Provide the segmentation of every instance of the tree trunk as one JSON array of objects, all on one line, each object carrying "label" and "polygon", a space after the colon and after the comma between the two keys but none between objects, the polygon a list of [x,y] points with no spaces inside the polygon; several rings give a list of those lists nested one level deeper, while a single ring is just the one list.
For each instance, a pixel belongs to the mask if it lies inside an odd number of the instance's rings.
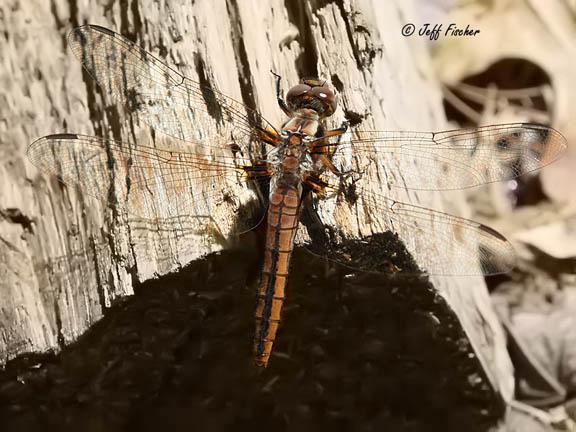
[{"label": "tree trunk", "polygon": [[[150,129],[118,117],[111,102],[104,99],[67,46],[66,36],[72,27],[86,23],[101,24],[130,38],[194,79],[198,78],[193,67],[201,57],[205,76],[222,92],[255,107],[275,126],[283,119],[276,102],[272,70],[284,77],[284,87],[298,82],[300,76],[322,76],[341,88],[341,106],[362,120],[362,129],[391,130],[437,130],[445,127],[439,85],[433,74],[423,41],[402,37],[400,29],[415,14],[410,2],[349,0],[332,2],[277,0],[261,2],[255,0],[201,1],[184,5],[144,0],[119,0],[99,4],[64,0],[23,2],[12,0],[0,7],[4,35],[0,40],[1,74],[4,90],[0,105],[0,153],[0,289],[3,301],[0,307],[0,363],[26,352],[56,350],[77,339],[92,323],[101,318],[113,299],[132,294],[133,275],[140,281],[175,271],[191,261],[221,248],[210,233],[189,229],[177,237],[151,221],[127,222],[123,217],[74,188],[61,186],[55,178],[43,176],[26,160],[25,149],[35,138],[52,133],[69,132],[147,142],[152,139]],[[497,323],[482,277],[468,278],[433,278],[434,285],[456,315],[481,363],[479,374],[487,377],[496,398],[511,399],[513,379],[502,333]],[[396,195],[401,200],[425,206],[443,207],[445,195],[402,191]],[[423,249],[424,254],[451,253],[441,250],[430,237]],[[451,212],[466,212],[462,204],[448,205]],[[337,126],[345,117],[340,109],[333,120]],[[400,168],[394,160],[384,161],[391,169]],[[401,240],[410,241],[411,232],[400,233]],[[459,194],[450,194],[458,203]]]}]

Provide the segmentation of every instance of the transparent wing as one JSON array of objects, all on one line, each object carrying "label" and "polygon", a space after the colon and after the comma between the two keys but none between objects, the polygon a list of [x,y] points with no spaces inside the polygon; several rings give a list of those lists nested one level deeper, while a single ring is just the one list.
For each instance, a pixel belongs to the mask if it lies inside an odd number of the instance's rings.
[{"label": "transparent wing", "polygon": [[[219,149],[209,148],[203,152],[197,147],[194,152],[188,150],[188,146],[175,144],[163,149],[76,134],[60,134],[40,138],[29,146],[27,154],[31,162],[45,173],[55,175],[64,183],[79,186],[80,192],[93,196],[108,204],[124,206],[131,215],[149,219],[165,219],[186,215],[216,223],[223,232],[244,232],[259,223],[265,211],[264,197],[259,190],[258,180],[267,176],[266,171],[259,171],[247,157],[221,144]],[[237,215],[237,219],[232,221],[229,214]]]},{"label": "transparent wing", "polygon": [[[259,138],[263,132],[278,135],[273,126],[254,110],[214,89],[203,74],[203,68],[199,66],[201,83],[196,82],[185,77],[124,37],[100,26],[86,25],[73,29],[69,36],[69,45],[78,59],[97,82],[102,91],[124,106],[132,114],[155,129],[172,137],[200,145],[211,147],[218,146],[221,137],[233,138],[244,151],[254,138]],[[210,127],[215,121],[219,124],[216,128]]]},{"label": "transparent wing", "polygon": [[[208,232],[212,236],[206,237],[207,229],[212,226],[204,224],[200,229],[193,217],[187,216],[178,217],[158,219],[154,220],[133,218],[128,220],[130,231],[130,241],[136,260],[141,264],[150,261],[154,264],[150,266],[143,265],[139,267],[144,269],[152,267],[160,274],[164,274],[184,265],[201,255],[204,255],[206,250],[211,250],[219,240],[224,240],[218,236],[219,232]],[[222,247],[227,243],[223,242]]]},{"label": "transparent wing", "polygon": [[[515,264],[515,255],[513,247],[501,234],[486,226],[476,222],[426,208],[395,201],[379,193],[359,188],[353,183],[341,187],[338,192],[328,198],[315,198],[305,207],[306,227],[311,241],[304,245],[311,252],[354,269],[371,272],[385,272],[424,273],[440,275],[488,275],[508,272]],[[403,233],[402,238],[411,240],[404,246],[422,268],[418,269],[412,265],[402,268],[407,259],[401,256],[403,252],[395,246],[396,240],[386,233]],[[328,214],[328,220],[322,220],[318,214]],[[347,227],[346,231],[335,227]]]},{"label": "transparent wing", "polygon": [[[213,240],[206,239],[204,230],[200,230],[192,217],[185,216],[176,218],[151,220],[137,218],[128,220],[131,250],[124,253],[134,253],[139,264],[137,271],[153,269],[158,274],[164,274],[183,266],[207,250],[213,244]],[[48,258],[36,254],[32,257],[38,278],[46,278],[46,285],[69,286],[72,291],[85,286],[86,280],[101,281],[106,287],[107,281],[106,270],[98,266],[98,262],[111,254],[109,240],[87,236],[72,236],[66,244],[62,255]],[[102,306],[100,296],[94,295],[89,298],[73,296],[73,302],[80,304],[80,309],[85,309],[87,299],[98,312]],[[105,292],[105,297],[107,306],[114,295],[119,293]],[[123,254],[120,249],[112,252],[116,256]],[[83,291],[87,293],[96,293],[93,291]],[[210,245],[202,244],[209,241]],[[101,273],[99,278],[95,275]]]},{"label": "transparent wing", "polygon": [[347,162],[355,156],[367,158],[372,154],[388,156],[394,159],[401,171],[409,172],[410,176],[402,175],[402,172],[386,172],[386,181],[389,185],[421,190],[443,190],[467,188],[487,183],[515,178],[523,174],[537,170],[557,159],[566,148],[566,139],[557,131],[549,127],[532,124],[514,123],[466,129],[437,132],[353,131],[341,138],[331,138],[328,142],[318,139],[317,152],[326,147],[333,151],[333,162],[339,168],[345,171]]}]

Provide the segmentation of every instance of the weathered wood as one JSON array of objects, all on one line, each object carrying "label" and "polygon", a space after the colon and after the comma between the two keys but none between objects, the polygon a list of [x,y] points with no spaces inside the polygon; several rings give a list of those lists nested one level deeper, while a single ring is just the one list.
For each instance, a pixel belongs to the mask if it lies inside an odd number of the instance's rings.
[{"label": "weathered wood", "polygon": [[[207,78],[221,91],[255,106],[275,125],[283,119],[275,101],[273,70],[284,77],[284,86],[297,82],[299,75],[320,75],[343,87],[341,105],[359,117],[366,129],[434,130],[444,128],[440,91],[422,42],[401,37],[400,16],[410,16],[414,12],[408,3],[355,0],[334,2],[258,1],[200,1],[186,6],[148,1],[117,1],[106,7],[55,0],[51,5],[40,0],[19,3],[19,7],[0,6],[7,38],[0,39],[3,82],[7,83],[5,100],[0,105],[2,162],[0,169],[0,266],[2,301],[0,308],[0,361],[5,361],[23,352],[56,349],[76,339],[90,324],[97,320],[113,299],[132,293],[132,273],[139,281],[172,271],[195,259],[220,248],[211,234],[190,229],[175,237],[153,223],[142,221],[126,223],[125,215],[118,214],[71,187],[63,187],[52,178],[43,177],[24,158],[25,147],[39,136],[63,131],[149,142],[152,138],[149,128],[119,119],[109,101],[104,100],[67,47],[65,36],[73,26],[87,22],[103,25],[128,36],[192,78],[197,78],[196,59],[201,57]],[[434,284],[457,314],[473,345],[494,388],[507,400],[512,394],[512,374],[501,331],[492,310],[482,277],[470,278],[434,278]],[[426,206],[442,207],[443,195],[395,190],[398,199]],[[439,249],[432,238],[422,240],[421,255],[457,252]],[[392,170],[401,168],[396,160],[379,161]],[[345,119],[341,109],[333,116],[335,125]],[[462,205],[448,205],[450,211],[465,212]],[[401,239],[413,241],[411,232],[400,232]],[[375,178],[374,188],[389,190]],[[418,175],[416,171],[400,173],[405,176]]]}]

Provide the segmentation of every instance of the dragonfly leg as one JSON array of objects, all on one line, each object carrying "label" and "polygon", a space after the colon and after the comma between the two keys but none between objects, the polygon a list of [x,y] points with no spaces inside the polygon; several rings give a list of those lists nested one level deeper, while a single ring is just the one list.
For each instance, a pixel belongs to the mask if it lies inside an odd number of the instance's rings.
[{"label": "dragonfly leg", "polygon": [[[332,137],[337,137],[342,135],[348,131],[349,125],[349,121],[343,121],[340,127],[335,129],[330,130],[324,133],[320,139],[316,141],[311,150],[311,152],[315,157],[315,159],[319,159],[326,168],[339,177],[344,177],[352,173],[352,170],[346,171],[340,171],[332,162],[327,151],[329,147],[327,138]],[[337,145],[337,142],[333,144]]]},{"label": "dragonfly leg", "polygon": [[291,116],[291,112],[287,104],[283,98],[282,95],[280,81],[281,83],[281,76],[277,74],[273,71],[269,71],[275,76],[276,80],[276,94],[278,103],[281,109],[286,115]]},{"label": "dragonfly leg", "polygon": [[241,167],[244,171],[244,176],[251,178],[257,178],[268,177],[272,176],[273,172],[269,164],[267,163],[259,163],[249,166],[248,165]]},{"label": "dragonfly leg", "polygon": [[320,160],[324,165],[329,170],[334,174],[338,176],[342,176],[343,174],[332,162],[325,154],[318,155]]},{"label": "dragonfly leg", "polygon": [[319,157],[320,161],[325,165],[327,169],[335,175],[343,179],[347,179],[350,175],[359,173],[358,172],[358,171],[352,169],[344,171],[339,170],[332,162],[328,156],[322,153]]},{"label": "dragonfly leg", "polygon": [[264,129],[260,127],[255,129],[256,134],[257,138],[268,144],[272,145],[274,148],[282,143],[282,139],[277,132],[270,129]]},{"label": "dragonfly leg", "polygon": [[347,121],[343,121],[340,127],[335,129],[330,130],[324,133],[323,137],[333,137],[342,135],[348,131],[349,126],[349,122]]},{"label": "dragonfly leg", "polygon": [[312,191],[322,196],[325,192],[325,188],[330,185],[324,181],[317,176],[311,173],[309,173],[304,177],[303,181],[308,187]]}]

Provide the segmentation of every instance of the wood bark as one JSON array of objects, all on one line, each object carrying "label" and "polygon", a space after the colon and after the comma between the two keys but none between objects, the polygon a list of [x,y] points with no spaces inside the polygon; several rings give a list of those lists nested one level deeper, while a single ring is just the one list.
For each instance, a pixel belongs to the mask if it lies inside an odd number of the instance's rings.
[{"label": "wood bark", "polygon": [[[245,0],[178,2],[124,0],[90,3],[75,0],[27,1],[10,0],[0,8],[2,35],[0,39],[1,77],[4,94],[0,96],[0,288],[0,363],[30,351],[56,350],[73,341],[101,316],[114,299],[132,294],[132,284],[176,270],[190,262],[224,246],[214,241],[213,233],[198,231],[194,225],[176,235],[149,221],[130,221],[71,187],[64,187],[53,178],[43,176],[26,160],[25,149],[35,138],[52,133],[70,132],[148,142],[153,138],[149,128],[119,117],[111,102],[103,98],[66,45],[66,34],[76,25],[90,23],[105,26],[125,35],[192,78],[197,79],[196,60],[201,57],[206,77],[222,92],[254,106],[273,124],[279,125],[283,119],[276,103],[272,70],[283,76],[285,87],[298,81],[300,76],[319,75],[342,87],[340,105],[363,121],[363,129],[436,130],[445,127],[438,80],[434,78],[423,40],[402,38],[400,28],[415,12],[411,2],[355,0],[334,2],[278,0],[267,1]],[[468,278],[433,278],[434,285],[457,314],[493,386],[506,400],[512,397],[513,377],[502,333],[497,323],[482,277]],[[453,212],[465,212],[457,194],[446,195],[398,191],[395,198],[425,206],[444,207]],[[422,246],[422,254],[456,253],[440,250],[431,237]],[[345,117],[340,109],[333,120],[338,125]],[[392,170],[400,168],[393,159],[384,162]],[[410,232],[399,232],[403,241],[412,241]],[[374,185],[382,190],[388,190],[385,184]]]}]

